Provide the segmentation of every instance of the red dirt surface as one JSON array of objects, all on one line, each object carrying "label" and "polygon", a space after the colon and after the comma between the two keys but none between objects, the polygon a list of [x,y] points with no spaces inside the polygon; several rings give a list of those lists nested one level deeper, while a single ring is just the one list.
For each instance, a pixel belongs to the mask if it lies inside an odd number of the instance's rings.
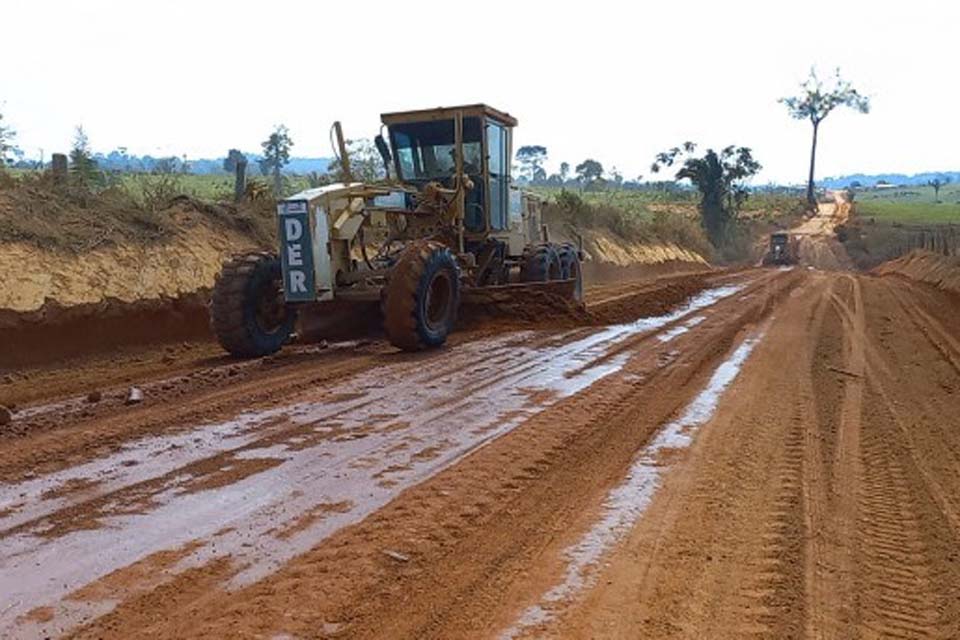
[{"label": "red dirt surface", "polygon": [[[273,357],[244,362],[224,358],[207,342],[187,344],[22,370],[0,387],[0,401],[18,404],[13,422],[0,430],[0,636],[103,638],[307,638],[664,637],[669,638],[960,637],[960,438],[955,417],[960,411],[960,303],[953,295],[899,278],[795,270],[697,274],[597,286],[589,291],[587,311],[547,317],[544,325],[495,317],[459,332],[444,350],[401,354],[378,338],[352,343],[294,346]],[[123,403],[130,385],[144,390],[143,403]],[[103,392],[99,402],[86,401],[92,387]]]}]

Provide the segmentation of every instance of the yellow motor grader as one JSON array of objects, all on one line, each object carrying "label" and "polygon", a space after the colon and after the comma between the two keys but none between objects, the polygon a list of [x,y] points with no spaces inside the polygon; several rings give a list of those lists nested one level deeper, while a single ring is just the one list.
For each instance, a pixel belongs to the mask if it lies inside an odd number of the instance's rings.
[{"label": "yellow motor grader", "polygon": [[374,138],[388,179],[371,184],[352,181],[348,154],[339,123],[333,124],[344,182],[303,191],[277,203],[279,254],[254,253],[232,258],[218,275],[211,302],[211,325],[222,347],[238,357],[256,357],[276,352],[291,338],[300,307],[347,301],[379,302],[389,342],[406,351],[442,345],[455,324],[461,300],[496,290],[548,289],[555,294],[579,301],[582,297],[581,250],[573,245],[552,243],[542,219],[540,199],[513,186],[510,175],[512,135],[517,119],[486,105],[473,105],[382,114],[382,133]]}]

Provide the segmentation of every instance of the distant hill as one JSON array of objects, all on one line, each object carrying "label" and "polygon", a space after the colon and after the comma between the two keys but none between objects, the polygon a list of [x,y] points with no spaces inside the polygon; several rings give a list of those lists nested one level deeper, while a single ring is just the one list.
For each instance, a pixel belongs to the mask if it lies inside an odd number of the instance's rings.
[{"label": "distant hill", "polygon": [[817,181],[817,185],[826,188],[843,188],[855,183],[865,187],[873,186],[880,183],[902,186],[919,185],[925,185],[929,181],[937,177],[949,177],[954,184],[960,182],[960,171],[944,171],[942,172],[928,172],[911,175],[901,174],[855,174],[837,177],[831,177],[823,179]]},{"label": "distant hill", "polygon": [[[226,174],[223,168],[224,158],[204,159],[183,158],[174,156],[166,157],[141,156],[131,155],[116,150],[107,154],[99,153],[93,154],[100,168],[111,171],[132,172],[151,172],[163,169],[182,173],[185,167],[187,173],[202,175]],[[312,172],[325,173],[333,160],[332,158],[318,158],[292,157],[289,163],[284,169],[284,173],[301,175]],[[248,160],[248,172],[254,175],[259,174],[258,161],[263,157],[256,154],[245,154]]]}]

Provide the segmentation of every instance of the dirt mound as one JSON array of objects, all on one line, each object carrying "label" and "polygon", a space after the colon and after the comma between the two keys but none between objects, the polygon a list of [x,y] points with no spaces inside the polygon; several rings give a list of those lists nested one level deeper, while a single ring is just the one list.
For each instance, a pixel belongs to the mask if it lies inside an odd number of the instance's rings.
[{"label": "dirt mound", "polygon": [[480,304],[465,304],[461,316],[461,327],[468,329],[502,330],[531,328],[546,329],[562,329],[617,324],[631,322],[641,317],[656,316],[667,312],[705,287],[709,271],[637,282],[626,282],[598,287],[588,292],[584,304],[578,304],[567,298],[544,291],[505,292]]},{"label": "dirt mound", "polygon": [[584,248],[588,258],[587,265],[593,262],[624,267],[637,265],[651,265],[675,262],[707,265],[707,259],[695,252],[672,243],[660,243],[630,242],[601,231],[584,232]]},{"label": "dirt mound", "polygon": [[112,186],[96,193],[75,187],[53,185],[46,176],[29,177],[0,184],[0,243],[23,243],[37,248],[79,254],[101,247],[112,247],[169,242],[185,229],[204,224],[230,233],[242,235],[257,245],[272,244],[275,226],[274,209],[268,202],[255,202],[238,206],[228,202],[208,203],[184,195],[174,196],[180,188],[178,176],[144,176],[133,177],[134,184]]},{"label": "dirt mound", "polygon": [[223,261],[230,254],[243,251],[253,246],[250,238],[205,224],[185,225],[169,240],[162,243],[107,246],[79,254],[41,248],[22,242],[0,245],[0,308],[20,312],[34,312],[50,301],[64,307],[92,304],[111,299],[131,303],[143,300],[180,297],[211,287]]},{"label": "dirt mound", "polygon": [[922,250],[916,250],[904,256],[882,264],[871,272],[878,275],[888,275],[892,274],[904,276],[911,279],[932,284],[943,290],[960,293],[960,257],[954,256],[945,256]]},{"label": "dirt mound", "polygon": [[209,291],[204,289],[173,298],[159,297],[130,302],[111,298],[92,303],[68,306],[49,300],[39,309],[25,313],[0,309],[0,332],[4,337],[4,346],[0,355],[0,374],[15,368],[54,362],[61,363],[70,358],[101,352],[118,350],[128,346],[142,346],[187,340],[204,339],[209,336],[207,305]]},{"label": "dirt mound", "polygon": [[[0,371],[42,364],[129,346],[208,338],[206,303],[217,273],[228,256],[274,243],[267,238],[275,224],[274,214],[257,204],[248,207],[202,202],[185,195],[162,199],[163,209],[148,205],[127,188],[112,187],[97,193],[52,184],[40,178],[7,183],[0,188],[0,329],[11,346],[0,350]],[[623,281],[645,270],[658,274],[703,270],[707,263],[701,255],[673,244],[630,242],[601,230],[583,237],[584,249],[589,257],[583,269],[586,281]],[[608,315],[598,315],[541,292],[519,301],[502,300],[462,315],[472,327],[492,319],[492,330],[503,324],[514,326],[572,327],[634,319],[649,305],[659,308],[644,292],[633,301],[618,301]],[[299,329],[304,339],[347,337],[380,332],[379,314],[374,308],[338,313],[331,309],[304,319]],[[677,302],[685,288],[662,292],[667,305]]]},{"label": "dirt mound", "polygon": [[84,208],[76,196],[28,184],[0,191],[0,330],[5,338],[0,355],[0,371],[125,347],[208,337],[206,301],[222,262],[230,255],[258,246],[257,234],[242,232],[242,222],[219,220],[230,212],[219,205],[201,204],[190,198],[174,198],[169,209],[155,216],[162,224],[150,227],[143,211],[123,209],[106,194],[89,195],[91,208]]}]

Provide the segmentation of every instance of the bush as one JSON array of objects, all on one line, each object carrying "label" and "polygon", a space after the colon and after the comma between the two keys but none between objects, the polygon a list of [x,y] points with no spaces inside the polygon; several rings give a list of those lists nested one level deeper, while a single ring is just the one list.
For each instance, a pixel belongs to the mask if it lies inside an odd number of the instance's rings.
[{"label": "bush", "polygon": [[155,212],[165,209],[173,198],[184,193],[181,176],[173,173],[161,173],[157,174],[138,174],[134,177],[134,181],[140,206],[146,211]]},{"label": "bush", "polygon": [[654,235],[661,239],[692,250],[704,257],[708,258],[713,255],[714,250],[708,239],[704,230],[698,222],[685,215],[664,211],[659,211],[653,215],[652,227]]},{"label": "bush", "polygon": [[640,240],[649,239],[651,235],[640,215],[626,211],[618,207],[602,204],[588,204],[578,194],[563,189],[556,197],[556,203],[547,203],[544,210],[545,218],[557,220],[564,226],[571,229],[605,229],[626,240]]},{"label": "bush", "polygon": [[638,242],[668,242],[692,250],[705,257],[711,256],[713,251],[704,231],[695,219],[678,212],[660,211],[652,214],[643,206],[629,211],[619,207],[605,204],[592,204],[585,202],[581,196],[573,192],[563,190],[555,196],[555,202],[547,202],[544,207],[544,216],[548,223],[561,225],[574,233],[584,230],[605,230],[627,241]]}]

